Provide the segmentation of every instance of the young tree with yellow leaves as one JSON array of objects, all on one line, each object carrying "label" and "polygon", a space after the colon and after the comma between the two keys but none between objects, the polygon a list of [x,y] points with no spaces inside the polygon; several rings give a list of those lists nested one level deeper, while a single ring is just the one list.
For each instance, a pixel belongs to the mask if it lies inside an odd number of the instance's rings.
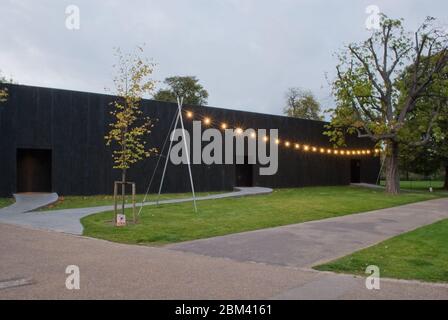
[{"label": "young tree with yellow leaves", "polygon": [[144,96],[150,94],[154,88],[155,81],[150,78],[153,71],[154,65],[140,56],[143,52],[142,48],[138,46],[138,52],[123,54],[119,48],[116,49],[117,64],[114,67],[116,74],[114,79],[115,93],[117,99],[111,103],[113,110],[111,111],[114,121],[110,124],[110,130],[105,137],[106,145],[114,148],[112,154],[115,169],[121,169],[121,182],[122,204],[121,212],[124,214],[125,204],[125,184],[127,183],[126,176],[127,170],[135,163],[148,157],[157,152],[157,148],[147,148],[145,138],[150,134],[154,121],[148,117],[143,116],[141,108],[141,101]]}]

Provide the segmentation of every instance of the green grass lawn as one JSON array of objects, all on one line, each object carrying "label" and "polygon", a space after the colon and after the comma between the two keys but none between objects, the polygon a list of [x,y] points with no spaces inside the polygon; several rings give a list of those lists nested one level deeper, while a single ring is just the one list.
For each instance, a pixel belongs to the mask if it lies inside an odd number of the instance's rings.
[{"label": "green grass lawn", "polygon": [[[400,181],[400,186],[402,189],[417,190],[428,191],[430,186],[432,186],[435,192],[436,191],[446,191],[442,189],[444,184],[444,181]],[[381,185],[385,186],[385,181],[381,181]]]},{"label": "green grass lawn", "polygon": [[[40,209],[40,211],[54,210],[58,210],[76,208],[82,208],[99,206],[114,205],[114,200],[112,195],[95,195],[93,196],[60,196],[58,201],[55,203]],[[165,200],[170,199],[191,197],[193,195],[190,193],[176,193],[172,194],[161,194],[160,200]],[[156,201],[157,195],[155,194],[149,194],[146,199],[146,202],[151,201]],[[195,194],[198,196],[204,196],[218,193],[222,193],[226,191],[219,192],[203,192]],[[145,194],[136,194],[136,203],[141,203],[144,198]],[[132,203],[131,195],[127,195],[125,198],[125,203]],[[121,204],[120,200],[118,204]]]},{"label": "green grass lawn", "polygon": [[14,199],[12,198],[0,198],[0,208],[2,208],[10,205],[14,203]]},{"label": "green grass lawn", "polygon": [[[405,193],[396,196],[386,195],[383,190],[347,186],[337,187],[315,187],[288,189],[277,189],[272,194],[246,197],[202,201],[198,202],[198,213],[193,212],[192,203],[169,204],[144,208],[138,224],[119,228],[113,226],[110,221],[113,217],[113,212],[108,212],[91,215],[82,219],[85,235],[125,243],[142,243],[156,245],[209,237],[290,224],[339,216],[405,204],[439,197],[438,195],[418,193],[419,194]],[[131,210],[126,210],[129,219],[131,216]]]},{"label": "green grass lawn", "polygon": [[380,269],[380,276],[401,279],[412,279],[433,282],[448,282],[448,219],[438,222],[395,237],[350,255],[326,264],[315,267],[315,269],[335,272],[359,274],[365,275],[365,268],[369,265],[377,265]]}]

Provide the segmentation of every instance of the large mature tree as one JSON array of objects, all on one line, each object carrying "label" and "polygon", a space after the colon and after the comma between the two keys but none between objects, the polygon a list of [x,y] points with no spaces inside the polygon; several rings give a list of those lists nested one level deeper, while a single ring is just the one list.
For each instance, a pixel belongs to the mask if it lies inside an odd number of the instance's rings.
[{"label": "large mature tree", "polygon": [[424,146],[416,147],[409,147],[405,145],[400,148],[400,155],[399,157],[400,167],[404,172],[408,173],[410,172],[426,176],[430,176],[437,173],[441,168],[443,164],[442,159],[436,144],[430,143]]},{"label": "large mature tree", "polygon": [[[358,137],[366,137],[385,147],[386,171],[386,191],[395,194],[399,192],[399,178],[398,165],[400,134],[408,121],[413,121],[411,116],[420,100],[432,94],[428,89],[441,75],[448,64],[447,33],[434,25],[434,18],[428,17],[415,33],[405,32],[401,20],[390,19],[382,15],[379,30],[374,30],[371,36],[365,42],[349,44],[339,55],[339,63],[336,68],[337,76],[333,84],[334,93],[337,101],[337,106],[334,110],[328,134],[336,145],[344,144],[345,133],[357,133]],[[438,114],[439,102],[428,106],[432,118],[427,121],[423,136],[416,137],[416,141],[405,141],[409,145],[422,145],[428,142],[434,121]],[[436,101],[446,98],[433,96]]]},{"label": "large mature tree", "polygon": [[[408,115],[408,120],[400,131],[399,135],[400,137],[400,167],[408,171],[428,176],[434,174],[439,171],[441,167],[445,167],[445,182],[444,187],[448,189],[448,66],[446,66],[434,79],[430,85],[425,89],[425,95],[417,101],[415,107]],[[406,68],[400,80],[401,88],[401,92],[405,93],[409,90],[408,85],[412,82],[408,80],[412,75],[412,66]],[[434,64],[437,63],[437,55],[427,60],[427,62],[433,65],[429,70],[435,67]],[[402,98],[406,94],[401,94]]]},{"label": "large mature tree", "polygon": [[311,91],[303,90],[299,88],[289,88],[285,95],[286,104],[283,111],[287,115],[292,117],[315,120],[322,120],[323,118],[321,114],[321,108],[319,103],[314,96]]},{"label": "large mature tree", "polygon": [[[402,143],[400,145],[400,166],[408,171],[428,176],[438,172],[442,166],[445,170],[445,177],[444,188],[448,190],[448,108],[447,101],[444,102],[436,98],[429,97],[420,101],[412,115],[413,119],[407,123],[400,134]],[[435,102],[440,104],[436,111],[438,115],[435,118],[431,112],[434,112],[429,105],[434,104]],[[417,146],[411,142],[416,141],[420,137],[424,137],[426,143]],[[428,136],[428,121],[432,121],[431,129]],[[436,91],[432,93],[435,97],[439,96]],[[448,90],[446,83],[444,90]],[[411,141],[410,145],[405,142]]]},{"label": "large mature tree", "polygon": [[164,82],[168,87],[158,90],[153,97],[155,100],[173,102],[177,102],[177,97],[183,97],[183,101],[185,104],[196,105],[204,105],[207,103],[208,93],[199,82],[197,78],[193,76],[173,76],[165,79]]},{"label": "large mature tree", "polygon": [[117,62],[114,66],[116,73],[114,78],[115,94],[118,98],[111,103],[113,110],[110,112],[113,117],[113,121],[110,125],[110,129],[108,133],[105,137],[106,145],[114,147],[113,154],[114,168],[122,170],[122,214],[124,214],[125,204],[125,187],[127,170],[135,163],[158,151],[154,148],[147,149],[146,144],[146,139],[153,126],[153,121],[148,117],[144,117],[141,108],[141,101],[143,96],[152,93],[155,81],[150,78],[153,71],[153,65],[140,56],[143,54],[143,49],[139,47],[137,52],[123,54],[119,48],[116,51]]}]

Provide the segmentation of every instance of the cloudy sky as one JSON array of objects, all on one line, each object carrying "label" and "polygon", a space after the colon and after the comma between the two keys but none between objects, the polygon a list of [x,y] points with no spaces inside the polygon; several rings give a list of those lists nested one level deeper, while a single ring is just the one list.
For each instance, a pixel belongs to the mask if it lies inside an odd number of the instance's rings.
[{"label": "cloudy sky", "polygon": [[[312,90],[324,107],[332,106],[331,92],[325,74],[331,79],[334,74],[335,61],[332,54],[349,42],[365,39],[369,34],[365,26],[367,5],[375,5],[391,17],[404,18],[406,27],[412,31],[429,15],[437,17],[444,24],[448,22],[448,0],[383,0],[279,0],[275,1],[247,0],[160,0],[153,1],[127,0],[0,0],[0,69],[4,75],[13,77],[17,83],[103,93],[105,87],[111,87],[112,67],[114,60],[112,48],[119,46],[125,51],[131,50],[137,45],[146,44],[146,55],[158,64],[153,77],[159,81],[170,75],[196,75],[209,93],[209,105],[213,106],[277,114],[281,114],[284,101],[284,92],[289,87],[295,86]],[[80,8],[80,30],[66,29],[66,8],[70,4]]]}]

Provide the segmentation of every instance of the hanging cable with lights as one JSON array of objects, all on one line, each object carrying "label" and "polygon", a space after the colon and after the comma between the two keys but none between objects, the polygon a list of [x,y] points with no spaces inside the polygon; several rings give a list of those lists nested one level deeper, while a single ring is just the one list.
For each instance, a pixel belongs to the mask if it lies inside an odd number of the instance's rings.
[{"label": "hanging cable with lights", "polygon": [[[378,156],[380,153],[380,149],[364,149],[352,150],[333,148],[324,147],[298,143],[300,142],[291,142],[287,140],[283,141],[283,140],[279,138],[274,141],[278,145],[286,148],[290,148],[293,144],[295,150],[300,150],[306,152],[318,153],[322,154],[348,156],[353,155],[360,156],[373,155]],[[213,126],[221,128],[223,130],[230,129],[228,123],[224,122],[220,123],[215,123],[210,117],[206,116],[202,116],[197,119],[209,127]],[[194,120],[194,115],[192,111],[184,111],[187,119]],[[243,133],[243,129],[240,127],[234,127],[235,134],[239,135]],[[265,142],[269,141],[269,136],[263,136],[262,140]],[[257,136],[255,132],[251,132],[250,135],[251,138],[256,138]]]}]

